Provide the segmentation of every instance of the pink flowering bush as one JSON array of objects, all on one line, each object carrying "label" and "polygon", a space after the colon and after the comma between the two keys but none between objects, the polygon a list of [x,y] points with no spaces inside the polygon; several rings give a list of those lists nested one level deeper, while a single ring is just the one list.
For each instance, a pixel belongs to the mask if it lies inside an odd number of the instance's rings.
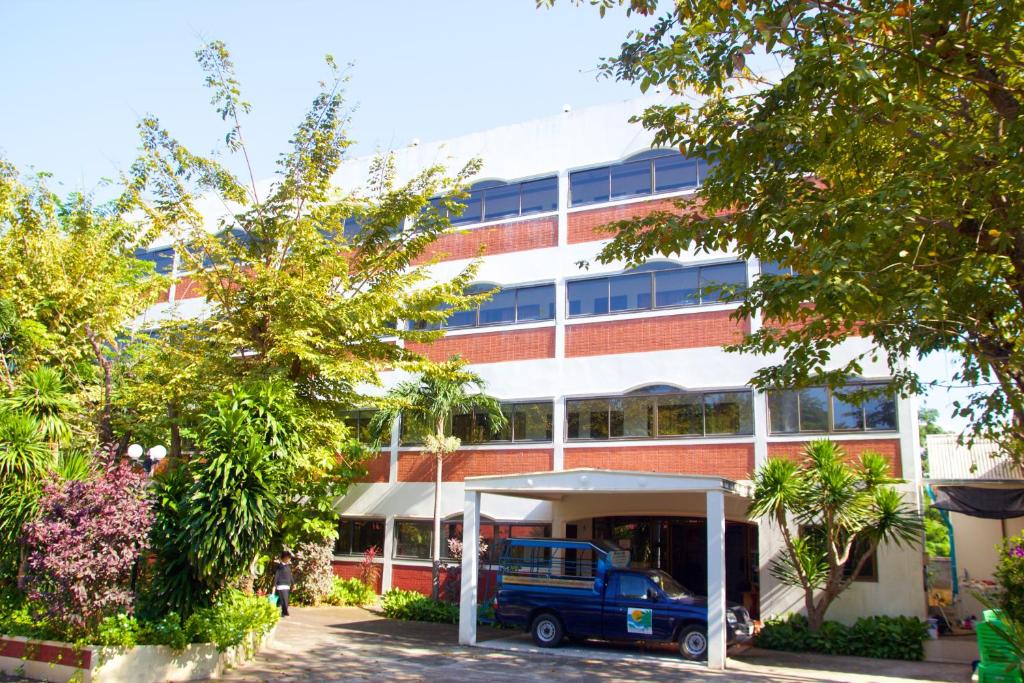
[{"label": "pink flowering bush", "polygon": [[996,600],[999,606],[1014,620],[1024,626],[1024,535],[1005,539],[999,549],[999,558],[994,572],[995,578],[999,585],[999,589]]},{"label": "pink flowering bush", "polygon": [[53,625],[64,629],[69,636],[91,633],[106,616],[133,612],[132,572],[140,553],[146,549],[151,521],[150,505],[146,495],[146,475],[126,461],[116,462],[110,450],[97,453],[101,468],[98,476],[82,481],[57,481],[46,484],[39,505],[39,516],[24,527],[25,541],[28,548],[26,590],[28,598],[41,608],[45,616]]}]

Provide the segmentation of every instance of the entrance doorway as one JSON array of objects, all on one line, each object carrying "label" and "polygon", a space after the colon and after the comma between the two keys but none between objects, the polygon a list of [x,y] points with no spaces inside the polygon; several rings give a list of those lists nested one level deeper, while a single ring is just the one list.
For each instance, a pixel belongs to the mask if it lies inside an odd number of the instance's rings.
[{"label": "entrance doorway", "polygon": [[[707,559],[706,522],[704,518],[686,517],[645,517],[602,517],[592,519],[593,539],[610,540],[631,553],[631,562],[635,567],[662,569],[696,594],[705,594],[707,585]],[[758,529],[755,524],[727,521],[725,533],[726,600],[745,606],[754,618],[759,618]]]}]

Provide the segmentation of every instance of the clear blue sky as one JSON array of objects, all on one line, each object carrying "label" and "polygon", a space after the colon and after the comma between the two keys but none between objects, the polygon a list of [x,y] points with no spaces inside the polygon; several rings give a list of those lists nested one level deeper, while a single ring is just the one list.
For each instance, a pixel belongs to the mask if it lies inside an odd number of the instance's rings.
[{"label": "clear blue sky", "polygon": [[[329,75],[322,58],[329,52],[341,63],[354,62],[347,96],[356,107],[350,128],[358,154],[408,144],[412,139],[435,140],[557,113],[565,103],[578,107],[636,96],[636,86],[595,78],[599,58],[614,54],[630,29],[645,27],[650,21],[613,10],[602,20],[588,2],[579,8],[564,0],[554,9],[536,9],[533,0],[370,1],[318,0],[204,0],[79,2],[39,0],[0,0],[0,62],[6,65],[0,92],[0,153],[21,168],[52,172],[65,190],[95,190],[101,178],[114,178],[131,163],[136,152],[135,124],[142,115],[155,114],[183,143],[204,154],[217,147],[226,128],[211,108],[193,52],[207,40],[220,39],[229,45],[245,95],[254,107],[244,129],[259,178],[272,176],[276,159],[316,91],[317,81]],[[938,407],[948,428],[962,427],[962,420],[949,420],[950,400],[967,392],[934,391],[926,403]],[[951,365],[945,356],[932,356],[923,368],[928,379],[948,380]]]},{"label": "clear blue sky", "polygon": [[0,98],[0,153],[20,167],[51,171],[67,189],[92,189],[100,177],[111,177],[131,163],[136,149],[135,123],[143,114],[157,114],[172,133],[196,151],[211,152],[223,133],[223,126],[210,106],[193,53],[205,40],[220,39],[229,45],[244,92],[254,109],[244,127],[261,178],[272,175],[276,157],[316,91],[317,81],[329,75],[322,58],[329,52],[342,64],[354,61],[347,96],[356,107],[351,127],[358,154],[407,143],[413,138],[429,141],[557,113],[566,102],[577,107],[631,97],[639,92],[633,86],[595,78],[598,59],[613,54],[631,27],[640,27],[644,20],[615,10],[602,20],[589,4],[577,8],[565,0],[553,9],[536,9],[533,0],[347,2],[343,0],[229,1],[204,0],[79,2],[38,0],[0,1],[0,60],[6,65]]}]

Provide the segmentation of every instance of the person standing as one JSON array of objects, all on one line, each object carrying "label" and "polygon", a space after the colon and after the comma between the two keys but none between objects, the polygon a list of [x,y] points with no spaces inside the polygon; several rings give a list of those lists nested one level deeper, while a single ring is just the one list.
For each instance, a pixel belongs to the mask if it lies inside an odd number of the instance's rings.
[{"label": "person standing", "polygon": [[282,617],[289,617],[288,600],[291,588],[293,584],[293,578],[290,563],[293,555],[285,549],[280,555],[280,561],[275,563],[274,582],[274,591],[278,598],[278,604],[281,610]]}]

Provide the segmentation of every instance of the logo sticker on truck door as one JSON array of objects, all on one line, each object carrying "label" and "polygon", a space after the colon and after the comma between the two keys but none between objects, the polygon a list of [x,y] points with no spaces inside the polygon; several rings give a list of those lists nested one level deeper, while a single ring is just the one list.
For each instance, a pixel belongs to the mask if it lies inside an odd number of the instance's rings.
[{"label": "logo sticker on truck door", "polygon": [[627,608],[626,623],[627,633],[632,634],[649,635],[653,635],[653,610],[642,608]]}]

